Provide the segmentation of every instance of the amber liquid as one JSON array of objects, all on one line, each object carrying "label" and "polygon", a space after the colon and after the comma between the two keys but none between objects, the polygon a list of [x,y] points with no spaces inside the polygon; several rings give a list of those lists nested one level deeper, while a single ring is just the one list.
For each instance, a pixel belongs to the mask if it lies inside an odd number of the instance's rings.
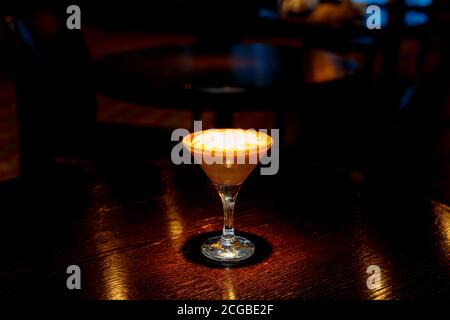
[{"label": "amber liquid", "polygon": [[[184,139],[185,147],[191,151],[197,163],[200,163],[202,168],[210,179],[215,185],[230,186],[234,186],[242,184],[256,166],[259,160],[267,151],[267,150],[272,145],[268,143],[255,150],[255,148],[251,149],[252,145],[248,149],[244,147],[237,151],[230,148],[231,150],[224,151],[223,145],[219,145],[216,152],[214,144],[207,150],[193,148],[191,142],[194,134],[190,135]],[[211,134],[219,134],[234,130],[235,129],[213,129]],[[205,156],[207,159],[210,155],[214,161],[205,161]],[[270,143],[270,138],[265,134],[265,141]]]},{"label": "amber liquid", "polygon": [[256,164],[201,164],[202,168],[214,184],[219,185],[241,185],[244,181],[256,166]]}]

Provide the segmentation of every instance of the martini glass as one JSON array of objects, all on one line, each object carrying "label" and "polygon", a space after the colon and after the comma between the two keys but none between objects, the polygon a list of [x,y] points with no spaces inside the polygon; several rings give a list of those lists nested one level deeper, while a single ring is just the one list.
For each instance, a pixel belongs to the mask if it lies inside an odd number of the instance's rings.
[{"label": "martini glass", "polygon": [[232,129],[210,129],[193,133],[183,138],[183,144],[193,155],[195,163],[199,163],[204,171],[216,188],[223,203],[224,223],[222,235],[211,238],[204,242],[201,248],[202,253],[207,257],[213,260],[223,262],[237,262],[249,258],[254,253],[255,247],[251,241],[243,237],[235,235],[233,224],[234,206],[239,191],[242,184],[255,167],[262,157],[266,156],[273,142],[272,138],[266,134],[254,130]]}]

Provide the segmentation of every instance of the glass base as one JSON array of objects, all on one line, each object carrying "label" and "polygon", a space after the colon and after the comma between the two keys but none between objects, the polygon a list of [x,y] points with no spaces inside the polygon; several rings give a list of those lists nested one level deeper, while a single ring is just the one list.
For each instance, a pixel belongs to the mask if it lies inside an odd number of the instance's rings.
[{"label": "glass base", "polygon": [[221,262],[236,262],[244,260],[252,256],[255,250],[255,247],[253,243],[247,239],[242,237],[236,236],[230,239],[226,239],[221,236],[217,236],[209,239],[204,242],[201,248],[203,254],[210,259]]}]

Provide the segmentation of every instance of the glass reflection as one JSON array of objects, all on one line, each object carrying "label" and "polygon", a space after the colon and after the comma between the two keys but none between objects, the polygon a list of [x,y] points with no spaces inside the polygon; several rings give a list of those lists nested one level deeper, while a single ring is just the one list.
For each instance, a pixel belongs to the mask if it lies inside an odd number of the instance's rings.
[{"label": "glass reflection", "polygon": [[305,83],[319,83],[329,81],[334,79],[339,78],[343,71],[343,68],[339,64],[337,58],[332,54],[328,52],[322,51],[316,51],[311,54],[307,58],[311,67],[305,70]]},{"label": "glass reflection", "polygon": [[435,224],[437,228],[439,239],[438,238],[439,247],[440,251],[441,251],[445,261],[450,265],[450,207],[442,203],[435,201],[431,201],[432,209],[435,216]]},{"label": "glass reflection", "polygon": [[428,20],[428,16],[426,13],[415,11],[409,11],[405,13],[404,17],[404,21],[405,25],[415,27],[413,26],[417,26],[425,24]]},{"label": "glass reflection", "polygon": [[230,275],[231,270],[228,267],[226,270],[225,268],[224,287],[224,292],[223,299],[226,300],[236,300],[236,294],[234,286],[231,279],[233,278]]},{"label": "glass reflection", "polygon": [[126,276],[124,273],[124,268],[120,254],[113,253],[113,254],[106,256],[103,260],[102,264],[104,268],[104,272],[103,274],[105,283],[106,295],[106,299],[111,300],[125,300],[129,299],[129,292],[128,287],[125,280]]},{"label": "glass reflection", "polygon": [[[369,235],[373,233],[366,225],[362,224],[357,225],[356,237],[355,241],[359,241],[361,243],[361,247],[358,251],[357,262],[357,268],[361,268],[364,289],[367,294],[367,299],[372,300],[388,300],[393,298],[391,273],[389,260],[382,251],[374,237]],[[366,281],[371,274],[367,273],[368,266],[378,266],[381,270],[381,277],[375,288],[369,289]]]},{"label": "glass reflection", "polygon": [[375,5],[386,5],[388,2],[388,0],[351,0],[352,3],[361,4],[365,4],[370,5],[374,4]]},{"label": "glass reflection", "polygon": [[368,299],[373,300],[387,300],[392,298],[391,285],[391,279],[389,270],[388,265],[385,260],[375,248],[375,247],[366,243],[362,247],[361,252],[364,252],[360,257],[360,265],[364,268],[365,280],[371,275],[366,272],[368,267],[374,265],[379,266],[381,270],[381,277],[377,285],[377,288],[371,289],[367,288],[368,294]]},{"label": "glass reflection", "polygon": [[423,7],[427,7],[431,5],[432,4],[432,0],[405,0],[406,5],[409,6]]},{"label": "glass reflection", "polygon": [[256,43],[255,44],[235,45],[231,49],[231,54],[234,60],[240,62],[232,64],[232,71],[236,81],[239,86],[255,86],[263,87],[272,85],[279,67],[278,64],[278,55],[275,47]]},{"label": "glass reflection", "polygon": [[167,227],[170,238],[173,242],[175,247],[178,248],[181,244],[181,237],[183,233],[183,228],[182,219],[180,213],[180,209],[177,201],[175,196],[178,192],[174,189],[174,185],[173,178],[174,174],[170,167],[163,163],[159,163],[160,180],[163,194],[162,197],[163,212],[165,212],[167,221]]},{"label": "glass reflection", "polygon": [[[105,286],[104,291],[105,299],[112,300],[124,300],[129,299],[129,293],[127,273],[127,267],[123,262],[123,258],[120,253],[116,253],[114,250],[122,246],[122,241],[110,230],[113,228],[115,217],[114,205],[110,204],[109,205],[105,204],[95,212],[95,226],[90,223],[86,225],[92,225],[93,230],[92,230],[95,249],[95,252],[102,252],[107,253],[99,260],[99,267]],[[107,187],[103,185],[97,185],[96,189]]]}]

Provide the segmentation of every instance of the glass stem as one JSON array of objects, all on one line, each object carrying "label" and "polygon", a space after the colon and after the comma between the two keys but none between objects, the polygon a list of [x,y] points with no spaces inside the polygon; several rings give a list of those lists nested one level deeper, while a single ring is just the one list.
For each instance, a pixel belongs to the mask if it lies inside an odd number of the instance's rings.
[{"label": "glass stem", "polygon": [[220,196],[223,204],[224,218],[224,223],[222,236],[221,236],[224,241],[233,241],[235,238],[233,224],[234,207],[237,196],[240,189],[240,185],[233,186],[221,185],[216,185],[217,189]]}]

